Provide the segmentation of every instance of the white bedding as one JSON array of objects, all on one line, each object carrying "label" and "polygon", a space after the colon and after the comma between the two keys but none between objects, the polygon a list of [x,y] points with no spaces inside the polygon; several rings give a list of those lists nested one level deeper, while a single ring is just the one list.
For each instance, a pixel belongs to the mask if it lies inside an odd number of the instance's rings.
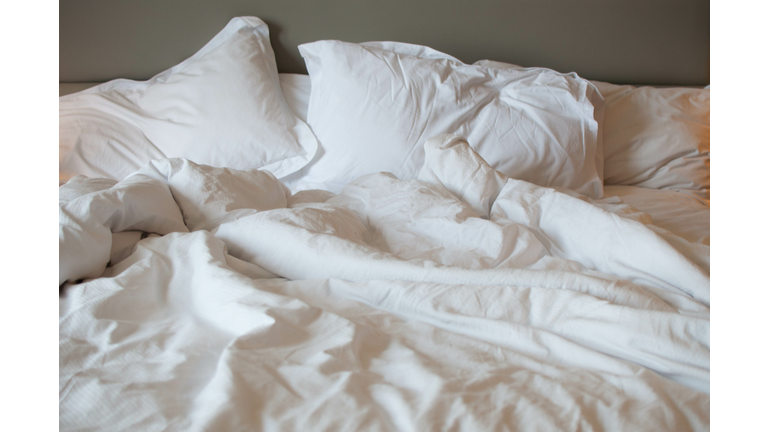
[{"label": "white bedding", "polygon": [[653,225],[666,229],[689,241],[709,245],[710,239],[710,209],[709,200],[705,200],[694,194],[690,194],[669,190],[651,189],[632,186],[605,186],[604,191],[606,200],[613,197],[649,215]]},{"label": "white bedding", "polygon": [[650,224],[649,216],[610,197],[599,201],[510,179],[490,169],[461,139],[444,136],[427,141],[425,163],[418,180],[401,181],[386,173],[359,177],[338,195],[316,191],[294,194],[267,173],[208,168],[177,159],[154,162],[120,183],[77,178],[60,189],[60,282],[64,282],[60,303],[60,430],[667,430],[709,430],[709,246]]},{"label": "white bedding", "polygon": [[[605,185],[604,190],[605,202],[612,202],[618,200],[635,208],[648,215],[656,226],[664,228],[689,241],[700,243],[709,244],[710,230],[710,214],[709,201],[701,198],[693,193],[686,193],[670,190],[650,189],[646,187]],[[311,84],[308,74],[279,74],[281,88],[284,96],[290,107],[299,119],[306,122]],[[293,189],[300,176],[290,176],[282,180]]]}]

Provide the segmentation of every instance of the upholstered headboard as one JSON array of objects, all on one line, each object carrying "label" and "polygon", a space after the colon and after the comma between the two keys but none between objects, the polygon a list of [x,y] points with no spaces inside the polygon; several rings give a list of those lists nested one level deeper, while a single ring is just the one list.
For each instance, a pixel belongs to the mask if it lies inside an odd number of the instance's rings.
[{"label": "upholstered headboard", "polygon": [[252,15],[263,19],[270,27],[272,43],[280,72],[307,73],[296,45],[322,39],[335,39],[357,42],[372,40],[391,40],[427,45],[470,63],[480,59],[490,59],[523,65],[548,67],[563,72],[575,71],[583,77],[617,83],[696,86],[709,84],[709,2],[705,0],[456,0],[440,1],[418,0],[137,0],[126,1],[69,0],[60,2],[60,49],[59,82],[104,81],[115,78],[146,79],[188,57],[214,36],[234,16]]}]

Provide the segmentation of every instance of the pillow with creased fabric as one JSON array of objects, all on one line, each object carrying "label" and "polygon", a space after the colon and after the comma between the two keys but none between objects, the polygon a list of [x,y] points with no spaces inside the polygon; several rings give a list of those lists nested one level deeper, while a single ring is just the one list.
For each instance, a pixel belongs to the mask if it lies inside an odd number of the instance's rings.
[{"label": "pillow with creased fabric", "polygon": [[518,71],[494,69],[465,64],[451,58],[442,58],[438,52],[410,45],[384,42],[357,44],[335,41],[319,41],[299,46],[312,80],[307,120],[318,138],[319,148],[315,159],[303,169],[300,178],[290,185],[293,190],[323,188],[336,192],[358,176],[387,170],[402,179],[416,178],[424,160],[423,143],[430,137],[445,133],[463,136],[491,166],[509,176],[544,186],[566,187],[593,197],[602,195],[602,154],[598,148],[598,121],[602,99],[593,85],[573,74],[562,74],[546,69]]},{"label": "pillow with creased fabric", "polygon": [[192,57],[144,82],[120,79],[60,98],[60,165],[60,181],[81,174],[91,177],[105,177],[120,180],[152,159],[171,157],[182,157],[200,164],[241,169],[263,168],[279,178],[298,170],[311,160],[317,147],[316,139],[307,125],[296,117],[287,104],[282,94],[267,25],[256,17],[233,18],[226,27]]},{"label": "pillow with creased fabric", "polygon": [[[604,153],[604,185],[628,185],[656,189],[677,190],[708,200],[710,185],[709,102],[710,90],[678,87],[660,88],[619,85],[598,81],[591,81],[605,99],[604,119],[601,125]],[[474,64],[499,68],[522,68],[521,66],[488,60],[481,60]]]},{"label": "pillow with creased fabric", "polygon": [[279,79],[282,92],[290,108],[299,119],[306,122],[307,113],[309,98],[311,91],[311,83],[308,75],[300,74],[279,73]]},{"label": "pillow with creased fabric", "polygon": [[663,88],[620,86],[604,83],[594,83],[607,95],[603,134],[605,154],[605,185],[628,185],[656,189],[670,189],[692,194],[709,201],[710,179],[710,90],[691,88]]},{"label": "pillow with creased fabric", "polygon": [[365,47],[384,51],[388,51],[403,55],[408,55],[418,57],[423,59],[442,60],[450,60],[458,63],[462,63],[460,60],[450,55],[426,46],[401,42],[387,41],[371,41],[358,44]]}]

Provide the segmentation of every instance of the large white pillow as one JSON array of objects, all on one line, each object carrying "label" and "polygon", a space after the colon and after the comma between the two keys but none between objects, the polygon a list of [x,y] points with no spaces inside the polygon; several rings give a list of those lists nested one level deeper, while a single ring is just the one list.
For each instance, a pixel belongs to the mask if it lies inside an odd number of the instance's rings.
[{"label": "large white pillow", "polygon": [[[591,81],[604,97],[605,105],[604,120],[601,125],[604,153],[604,185],[629,185],[654,189],[667,189],[681,191],[708,200],[710,185],[709,103],[710,89],[637,87],[628,85],[619,85],[598,81]],[[499,68],[521,68],[521,66],[482,59],[474,64]]]},{"label": "large white pillow", "polygon": [[406,44],[382,43],[355,44],[336,41],[319,41],[299,46],[311,79],[311,92],[307,119],[320,144],[316,157],[290,185],[294,189],[327,188],[338,192],[348,182],[361,175],[383,171],[391,172],[401,179],[416,178],[424,160],[423,142],[433,136],[448,133],[464,136],[471,145],[491,166],[509,176],[545,186],[562,186],[595,197],[602,195],[602,155],[598,143],[598,122],[602,99],[592,84],[573,74],[561,74],[547,69],[505,70],[468,65],[436,51]]},{"label": "large white pillow", "polygon": [[60,97],[60,181],[79,174],[120,180],[152,159],[168,157],[181,157],[206,165],[242,169],[261,168],[280,178],[300,169],[312,159],[317,147],[317,141],[308,126],[296,117],[287,104],[282,94],[267,25],[257,17],[232,18],[229,24],[198,52],[180,64],[144,82],[119,79],[71,95]]}]

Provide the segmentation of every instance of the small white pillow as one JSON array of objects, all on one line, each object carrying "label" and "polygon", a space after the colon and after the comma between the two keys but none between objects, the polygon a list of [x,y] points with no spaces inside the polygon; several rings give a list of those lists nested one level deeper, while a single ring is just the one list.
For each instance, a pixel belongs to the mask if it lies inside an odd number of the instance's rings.
[{"label": "small white pillow", "polygon": [[491,166],[509,176],[544,186],[561,186],[594,197],[602,195],[602,154],[598,148],[598,120],[602,99],[593,85],[573,74],[562,74],[546,69],[506,70],[467,65],[436,51],[413,45],[387,42],[356,44],[334,41],[320,41],[299,46],[312,80],[307,120],[321,144],[316,157],[290,185],[293,190],[325,188],[338,193],[347,183],[361,175],[383,171],[390,172],[402,179],[416,178],[424,160],[423,142],[430,137],[445,133],[463,136]]},{"label": "small white pillow", "polygon": [[317,148],[317,141],[308,126],[293,114],[282,94],[267,25],[256,17],[233,18],[226,27],[198,52],[180,64],[144,82],[119,79],[71,95],[60,97],[60,181],[78,174],[121,179],[154,158],[182,157],[201,164],[240,169],[261,168],[280,178],[298,170],[311,160]]}]

